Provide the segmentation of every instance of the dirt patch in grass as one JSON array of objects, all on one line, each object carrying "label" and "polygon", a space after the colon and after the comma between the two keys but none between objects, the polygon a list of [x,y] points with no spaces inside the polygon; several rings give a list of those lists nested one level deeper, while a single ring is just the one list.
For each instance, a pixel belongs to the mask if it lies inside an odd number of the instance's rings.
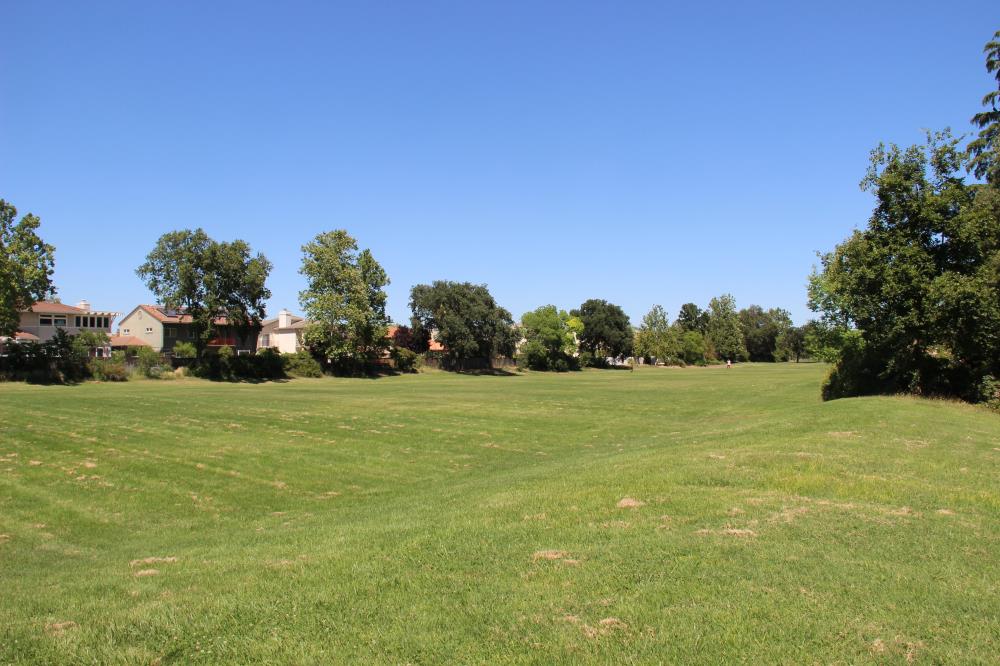
[{"label": "dirt patch in grass", "polygon": [[795,519],[805,514],[810,510],[806,507],[786,507],[769,518],[770,522],[779,522],[787,524],[793,523]]},{"label": "dirt patch in grass", "polygon": [[897,509],[887,511],[888,515],[903,517],[920,517],[920,513],[915,511],[911,508],[907,506],[904,506]]},{"label": "dirt patch in grass", "polygon": [[620,500],[616,505],[617,508],[622,509],[633,508],[637,508],[645,506],[645,502],[629,497],[625,497]]},{"label": "dirt patch in grass", "polygon": [[178,561],[178,557],[172,556],[161,557],[155,556],[132,560],[129,565],[131,569],[141,565],[146,565],[164,563],[174,563]]},{"label": "dirt patch in grass", "polygon": [[827,435],[833,438],[838,439],[848,439],[855,438],[860,436],[857,432],[853,431],[832,431],[827,433]]},{"label": "dirt patch in grass", "polygon": [[52,636],[59,636],[72,629],[78,627],[77,623],[73,621],[65,621],[61,622],[46,623],[45,627],[46,633]]},{"label": "dirt patch in grass", "polygon": [[700,529],[696,531],[696,534],[705,535],[723,535],[744,538],[749,538],[756,537],[757,533],[753,529],[743,528],[727,527],[718,530],[706,529]]},{"label": "dirt patch in grass", "polygon": [[628,631],[628,625],[620,619],[613,617],[607,617],[600,620],[594,625],[589,624],[576,615],[567,614],[562,617],[562,620],[579,627],[584,635],[589,639],[598,639],[616,632],[624,631]]},{"label": "dirt patch in grass", "polygon": [[532,561],[545,560],[561,560],[569,557],[569,553],[561,550],[543,550],[535,552],[532,556]]},{"label": "dirt patch in grass", "polygon": [[947,516],[955,515],[954,511],[946,508],[942,508],[937,510],[936,513],[940,515],[949,515]]},{"label": "dirt patch in grass", "polygon": [[147,577],[159,575],[159,569],[144,569],[134,572],[134,577]]}]

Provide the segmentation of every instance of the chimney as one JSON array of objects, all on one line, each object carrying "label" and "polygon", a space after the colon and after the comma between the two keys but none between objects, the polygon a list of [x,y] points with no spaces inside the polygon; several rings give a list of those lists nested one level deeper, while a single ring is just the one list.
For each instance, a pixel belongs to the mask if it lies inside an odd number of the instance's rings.
[{"label": "chimney", "polygon": [[80,300],[76,305],[77,308],[86,312],[90,312],[91,308],[91,304],[86,300]]},{"label": "chimney", "polygon": [[287,328],[291,326],[291,320],[292,314],[286,309],[282,309],[278,315],[278,328]]}]

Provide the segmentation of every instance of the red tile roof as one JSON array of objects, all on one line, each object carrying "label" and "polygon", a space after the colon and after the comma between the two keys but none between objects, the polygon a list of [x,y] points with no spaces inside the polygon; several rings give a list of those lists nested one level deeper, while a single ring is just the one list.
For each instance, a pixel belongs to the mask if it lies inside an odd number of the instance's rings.
[{"label": "red tile roof", "polygon": [[30,309],[32,313],[51,314],[90,314],[89,312],[82,309],[60,303],[44,301],[39,301],[32,305]]},{"label": "red tile roof", "polygon": [[[162,323],[181,324],[190,324],[193,320],[192,316],[183,312],[183,308],[179,308],[175,310],[168,310],[165,306],[144,304],[139,307]],[[218,326],[227,326],[229,323],[226,317],[216,317],[213,323]]]},{"label": "red tile roof", "polygon": [[41,339],[36,336],[30,333],[21,331],[17,331],[14,336],[16,340],[29,341],[38,341]]},{"label": "red tile roof", "polygon": [[113,347],[127,347],[150,346],[147,342],[135,336],[127,335],[115,335],[109,337],[109,344]]}]

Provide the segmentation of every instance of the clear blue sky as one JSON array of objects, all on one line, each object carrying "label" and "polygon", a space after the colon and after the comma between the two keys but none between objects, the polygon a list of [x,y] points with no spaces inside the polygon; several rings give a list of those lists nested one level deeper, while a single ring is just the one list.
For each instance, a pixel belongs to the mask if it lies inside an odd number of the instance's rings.
[{"label": "clear blue sky", "polygon": [[674,318],[680,305],[730,291],[741,308],[752,303],[789,308],[798,323],[807,319],[804,284],[817,250],[829,250],[869,216],[872,198],[858,189],[870,149],[881,140],[909,143],[921,140],[923,127],[970,131],[968,121],[991,86],[980,49],[1000,25],[1000,7],[994,1],[821,3],[509,2],[208,3],[200,2],[5,2],[0,3],[0,196],[42,217],[42,236],[57,247],[55,281],[64,303],[86,298],[96,307],[126,311],[152,298],[133,272],[162,232],[199,225],[220,241],[241,237],[272,260],[270,312],[298,306],[300,247],[320,231],[345,227],[390,273],[389,313],[405,322],[410,286],[439,278],[484,283],[515,316],[548,302],[569,309],[594,296],[620,304],[636,323],[657,302]]}]

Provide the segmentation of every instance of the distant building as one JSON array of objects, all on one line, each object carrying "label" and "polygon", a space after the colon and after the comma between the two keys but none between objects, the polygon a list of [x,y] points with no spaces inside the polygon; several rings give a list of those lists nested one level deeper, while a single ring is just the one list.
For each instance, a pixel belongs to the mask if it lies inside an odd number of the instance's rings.
[{"label": "distant building", "polygon": [[[40,301],[33,304],[29,310],[20,313],[19,328],[14,337],[15,341],[45,342],[52,339],[60,328],[70,335],[77,335],[84,332],[100,332],[110,336],[114,319],[119,316],[118,312],[93,310],[89,302],[84,300],[73,306],[51,301]],[[95,348],[92,353],[100,358],[110,353],[110,345]],[[0,342],[9,342],[9,340],[0,340]]]},{"label": "distant building", "polygon": [[304,348],[303,343],[304,330],[310,325],[309,321],[303,318],[292,314],[286,309],[282,309],[276,318],[265,320],[262,325],[257,341],[257,350],[272,348],[281,353],[294,353]]},{"label": "distant building", "polygon": [[[193,318],[182,309],[171,309],[161,305],[139,305],[124,318],[119,326],[116,338],[124,346],[137,346],[137,341],[159,352],[170,353],[178,342],[195,342],[195,333],[192,326]],[[246,327],[233,326],[225,317],[218,317],[213,321],[215,337],[211,338],[206,345],[210,348],[231,347],[238,353],[253,353],[256,349],[256,342],[261,326],[257,324]]]}]

